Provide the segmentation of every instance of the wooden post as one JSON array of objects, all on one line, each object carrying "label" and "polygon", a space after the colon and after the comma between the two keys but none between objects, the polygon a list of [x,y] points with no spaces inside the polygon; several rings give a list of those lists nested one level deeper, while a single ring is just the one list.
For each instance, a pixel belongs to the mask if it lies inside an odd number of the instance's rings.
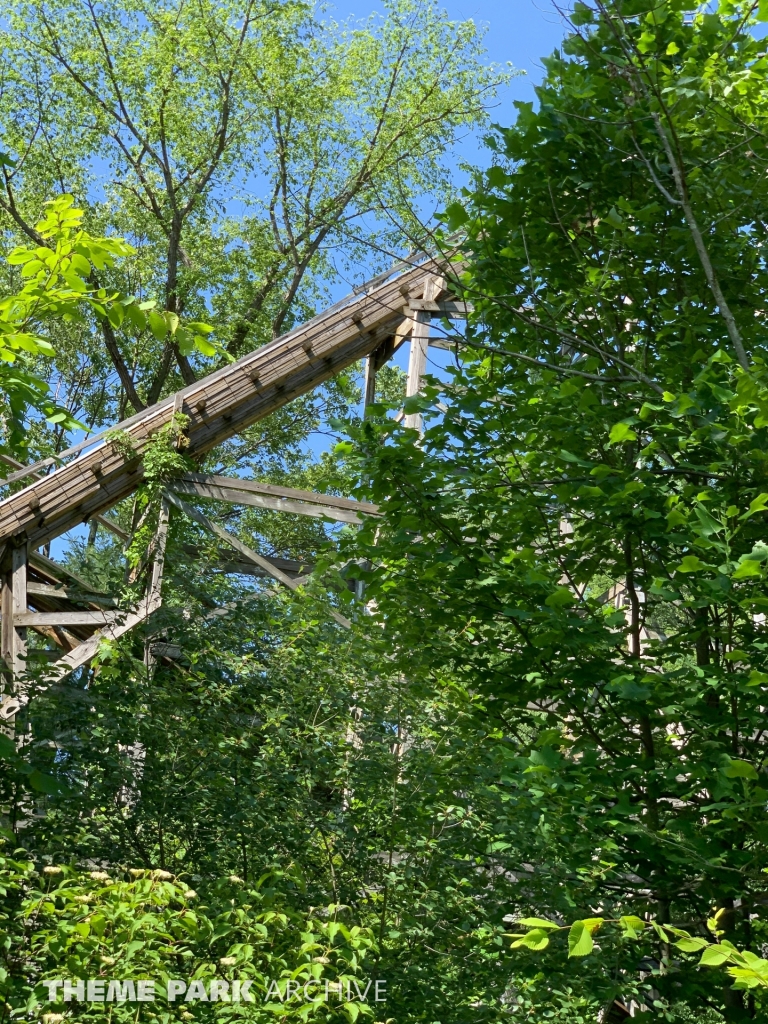
[{"label": "wooden post", "polygon": [[[154,554],[146,601],[148,609],[155,609],[161,605],[161,592],[170,510],[170,506],[165,497],[161,497],[161,504],[156,532],[154,540]],[[148,671],[152,672],[156,663],[156,659],[152,652],[151,638],[147,637],[145,641],[145,649],[144,660]]]},{"label": "wooden post", "polygon": [[[411,333],[410,353],[406,392],[406,398],[418,394],[421,388],[422,379],[426,370],[431,318],[429,311],[419,310],[413,316],[413,327]],[[431,301],[437,298],[444,286],[443,278],[431,277],[426,280],[423,299]],[[405,415],[405,426],[418,430],[419,434],[423,433],[423,418],[419,412]]]},{"label": "wooden post", "polygon": [[[14,619],[16,615],[27,611],[27,545],[23,544],[11,549],[8,567],[2,578],[2,591],[0,595],[0,611],[2,615],[2,622],[0,628],[0,652],[5,665],[5,687],[6,695],[11,697],[18,696],[22,688],[22,677],[25,671],[26,657],[26,628],[16,626]],[[12,714],[3,720],[8,730],[12,733],[14,726],[14,719]]]},{"label": "wooden post", "polygon": [[376,376],[375,353],[368,356],[365,361],[365,374],[363,392],[364,416],[365,418],[365,411],[369,405],[373,404],[375,400],[376,384]]},{"label": "wooden post", "polygon": [[163,496],[161,503],[155,541],[155,551],[149,588],[148,601],[149,605],[159,604],[161,599],[161,589],[164,566],[166,545],[169,522],[170,505]]}]

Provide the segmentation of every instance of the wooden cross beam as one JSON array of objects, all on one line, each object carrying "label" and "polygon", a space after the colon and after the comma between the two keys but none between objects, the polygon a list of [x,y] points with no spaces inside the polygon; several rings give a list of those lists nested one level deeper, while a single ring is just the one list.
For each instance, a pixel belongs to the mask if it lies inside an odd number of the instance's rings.
[{"label": "wooden cross beam", "polygon": [[218,475],[190,474],[175,478],[171,486],[174,493],[221,500],[232,503],[304,515],[316,518],[324,518],[352,524],[362,522],[361,514],[378,515],[378,506],[372,504],[320,493]]},{"label": "wooden cross beam", "polygon": [[[277,568],[270,560],[252,549],[231,533],[209,519],[197,510],[191,507],[175,494],[169,491],[163,491],[164,497],[188,517],[208,531],[213,533],[232,547],[247,560],[254,563],[287,588],[294,592],[299,588],[300,584]],[[336,622],[348,629],[351,628],[351,621],[332,609],[328,609],[330,614]]]}]

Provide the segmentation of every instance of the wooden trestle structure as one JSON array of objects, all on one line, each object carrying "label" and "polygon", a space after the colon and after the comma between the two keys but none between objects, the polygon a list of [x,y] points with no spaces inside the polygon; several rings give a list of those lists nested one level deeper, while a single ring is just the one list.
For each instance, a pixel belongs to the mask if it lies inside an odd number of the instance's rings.
[{"label": "wooden trestle structure", "polygon": [[[28,699],[24,684],[27,629],[33,629],[51,639],[60,653],[47,669],[46,678],[55,681],[91,660],[101,645],[144,622],[160,607],[164,555],[170,510],[173,505],[218,536],[233,550],[233,561],[221,565],[230,571],[269,576],[294,589],[304,570],[299,564],[262,556],[190,506],[181,497],[191,496],[354,522],[363,514],[376,514],[376,507],[351,500],[230,477],[189,474],[175,481],[165,493],[151,553],[152,562],[146,594],[135,607],[121,609],[109,595],[97,593],[86,582],[38,551],[75,526],[94,519],[127,541],[131,538],[102,514],[131,494],[143,480],[143,455],[156,434],[180,413],[187,417],[185,452],[196,458],[366,356],[365,402],[374,400],[376,373],[406,339],[411,341],[407,394],[417,393],[426,366],[431,316],[464,315],[464,306],[442,299],[446,292],[446,265],[429,260],[378,278],[307,323],[102,433],[64,452],[51,473],[52,460],[20,468],[0,482],[3,487],[31,477],[32,482],[0,503],[0,651],[5,667],[5,695],[0,697],[0,721],[10,722]],[[405,424],[420,428],[420,417],[410,415]],[[349,623],[334,612],[341,625]]]}]

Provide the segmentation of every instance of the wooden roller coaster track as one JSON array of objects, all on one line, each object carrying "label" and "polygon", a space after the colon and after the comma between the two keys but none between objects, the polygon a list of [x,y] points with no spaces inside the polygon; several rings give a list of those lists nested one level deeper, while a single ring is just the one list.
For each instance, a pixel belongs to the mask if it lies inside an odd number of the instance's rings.
[{"label": "wooden roller coaster track", "polygon": [[[102,642],[142,623],[160,606],[165,542],[170,506],[174,505],[213,530],[235,553],[236,562],[293,588],[304,569],[262,556],[185,504],[178,495],[182,494],[353,522],[377,509],[354,501],[232,478],[187,474],[164,500],[146,595],[134,608],[121,610],[109,596],[100,593],[38,550],[77,525],[94,519],[126,540],[128,536],[102,515],[133,492],[144,479],[143,457],[153,438],[179,414],[184,415],[187,454],[198,457],[366,356],[365,400],[373,399],[376,372],[408,337],[412,343],[407,393],[416,393],[426,366],[430,316],[457,313],[438,301],[446,290],[447,263],[430,259],[390,275],[382,275],[307,323],[118,424],[114,429],[78,444],[57,458],[58,467],[48,473],[52,459],[10,474],[0,486],[31,478],[30,483],[0,502],[0,653],[5,664],[5,698],[0,697],[0,720],[10,721],[25,703],[26,629],[32,628],[54,643],[61,653],[47,669],[47,679],[57,679],[92,659]],[[419,427],[418,416],[405,421]]]}]

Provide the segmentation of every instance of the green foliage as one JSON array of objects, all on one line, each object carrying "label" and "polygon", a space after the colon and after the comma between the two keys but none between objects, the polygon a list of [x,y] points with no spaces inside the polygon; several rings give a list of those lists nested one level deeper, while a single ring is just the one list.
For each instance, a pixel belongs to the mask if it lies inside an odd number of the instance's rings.
[{"label": "green foliage", "polygon": [[[767,1013],[764,990],[755,984],[746,995],[676,951],[648,920],[702,937],[714,907],[726,908],[720,926],[748,971],[765,942],[765,681],[768,677],[765,617],[766,359],[763,319],[768,289],[763,211],[768,194],[766,57],[741,4],[689,16],[674,2],[649,9],[614,2],[578,6],[573,33],[547,63],[537,109],[520,103],[516,124],[494,134],[495,163],[445,214],[446,230],[464,229],[463,270],[455,288],[474,308],[447,383],[430,380],[422,401],[428,424],[422,441],[386,417],[350,427],[352,439],[340,453],[360,481],[359,494],[379,503],[384,517],[343,542],[342,557],[356,557],[372,615],[401,673],[463,686],[482,700],[488,731],[497,730],[498,863],[520,881],[508,908],[517,917],[571,922],[567,946],[539,924],[513,939],[516,960],[510,983],[532,1020],[561,1019],[633,998],[669,1021],[714,1010],[733,1022]],[[622,920],[638,937],[623,943],[597,931],[600,919]]]},{"label": "green foliage", "polygon": [[[349,1020],[373,1016],[373,1007],[355,996],[375,943],[370,932],[339,920],[346,908],[330,905],[303,919],[282,907],[276,877],[264,876],[248,887],[237,875],[217,880],[204,899],[170,871],[118,868],[81,873],[54,864],[41,867],[23,857],[23,849],[9,855],[6,842],[0,849],[0,887],[5,903],[0,918],[4,936],[0,972],[0,996],[5,1014],[65,1013],[75,1007],[80,1021],[101,1020],[106,1010],[114,1021],[159,1020],[166,1022],[190,1018],[215,1021],[245,1020],[262,1022],[279,1018],[326,1021]],[[67,979],[156,981],[155,1002],[65,1003],[59,986],[56,1000],[49,1000],[45,980]],[[252,1001],[207,1007],[204,1002],[172,1002],[165,999],[169,979],[204,982],[206,992],[212,979],[250,981]],[[287,980],[318,983],[307,991],[315,993],[341,985],[340,997],[307,1002],[294,995],[285,999]]]},{"label": "green foliage", "polygon": [[29,408],[43,415],[49,423],[67,429],[80,426],[73,416],[49,397],[47,383],[34,372],[36,357],[52,358],[56,353],[48,337],[55,323],[85,321],[87,311],[99,318],[122,321],[126,309],[135,306],[134,301],[87,286],[92,266],[102,269],[134,251],[120,239],[95,238],[82,229],[83,211],[73,207],[71,196],[65,195],[48,202],[46,216],[34,227],[41,243],[33,249],[15,248],[7,258],[8,265],[20,267],[24,283],[20,290],[0,300],[0,361],[0,393],[8,413],[5,443],[13,449],[24,447],[24,419]]}]

